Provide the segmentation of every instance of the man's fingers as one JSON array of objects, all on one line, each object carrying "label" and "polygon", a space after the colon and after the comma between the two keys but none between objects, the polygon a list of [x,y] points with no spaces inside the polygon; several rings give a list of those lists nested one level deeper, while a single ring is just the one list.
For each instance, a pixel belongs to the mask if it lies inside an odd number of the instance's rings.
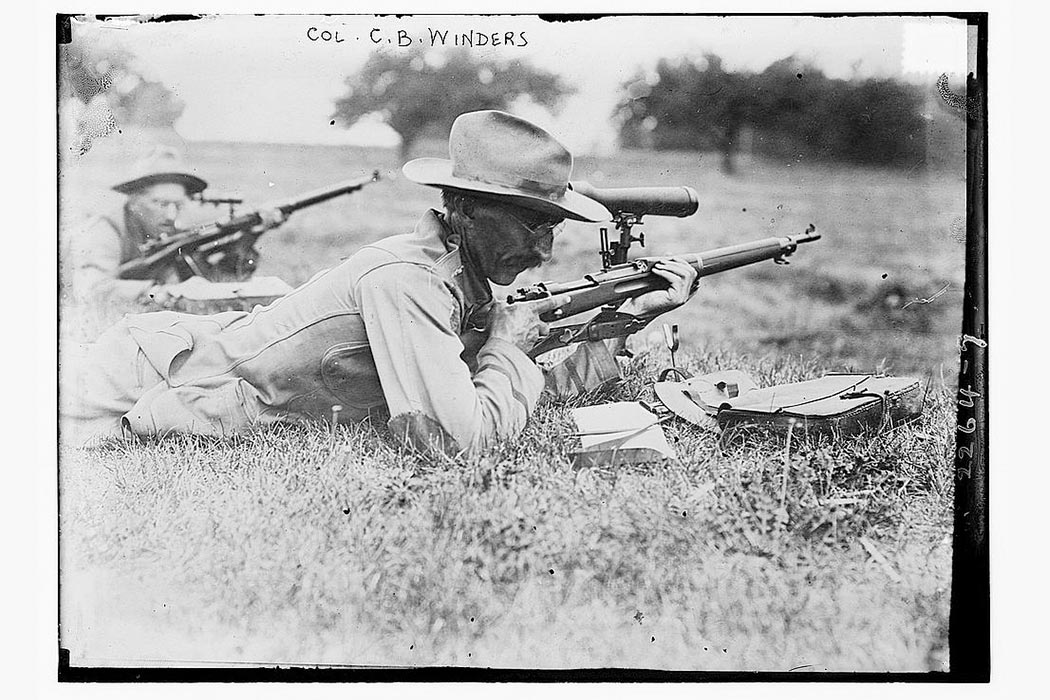
[{"label": "man's fingers", "polygon": [[565,294],[550,297],[534,302],[533,308],[537,314],[541,314],[563,306],[571,301],[571,295]]},{"label": "man's fingers", "polygon": [[676,259],[670,259],[666,260],[663,260],[655,265],[655,269],[673,270],[678,274],[684,277],[695,271],[687,262]]},{"label": "man's fingers", "polygon": [[669,266],[661,264],[657,264],[653,269],[654,273],[667,280],[673,285],[678,284],[684,284],[689,272]]},{"label": "man's fingers", "polygon": [[671,259],[665,264],[661,263],[654,267],[654,271],[662,277],[666,279],[676,286],[679,282],[684,286],[690,285],[696,279],[696,272],[694,268],[686,262],[676,259]]}]

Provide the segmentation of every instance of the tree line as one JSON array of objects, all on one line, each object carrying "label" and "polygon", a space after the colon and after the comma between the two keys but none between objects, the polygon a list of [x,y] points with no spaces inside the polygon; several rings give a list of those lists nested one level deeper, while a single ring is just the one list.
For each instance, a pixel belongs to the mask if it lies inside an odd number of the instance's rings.
[{"label": "tree line", "polygon": [[[746,141],[750,152],[778,160],[813,160],[912,168],[925,164],[930,115],[923,115],[927,96],[921,87],[888,78],[836,79],[792,56],[773,63],[761,72],[728,71],[719,56],[707,53],[702,60],[660,60],[653,71],[641,72],[621,85],[619,102],[613,115],[622,147],[661,150],[720,151],[723,170],[734,172],[736,156]],[[443,55],[438,63],[421,49],[400,54],[375,53],[360,72],[346,79],[347,91],[337,102],[334,117],[349,126],[364,115],[377,113],[402,136],[402,156],[424,134],[444,135],[457,114],[473,109],[507,109],[517,97],[527,96],[540,105],[556,109],[573,88],[559,77],[521,61],[503,63],[478,59],[465,50]]]},{"label": "tree line", "polygon": [[[721,153],[723,170],[734,172],[736,155],[744,149],[761,156],[781,160],[829,161],[912,168],[925,163],[930,120],[946,118],[944,114],[923,114],[928,99],[923,88],[889,78],[841,79],[827,77],[819,68],[788,56],[759,72],[727,70],[720,56],[708,53],[701,59],[661,59],[652,70],[641,71],[622,84],[613,118],[622,147],[661,150],[717,151]],[[557,75],[522,62],[480,58],[466,50],[430,53],[420,48],[395,53],[375,52],[360,69],[345,79],[345,93],[336,100],[331,118],[347,128],[363,117],[378,115],[400,135],[402,156],[407,158],[414,144],[426,136],[444,138],[451,123],[462,112],[479,109],[510,109],[516,99],[525,97],[554,111],[575,88]],[[143,79],[132,67],[132,56],[124,50],[103,52],[94,47],[73,44],[64,48],[60,85],[66,96],[89,106],[105,98],[110,129],[119,123],[171,127],[182,113],[183,103],[162,83]]]},{"label": "tree line", "polygon": [[722,154],[723,170],[734,171],[734,158],[748,132],[751,152],[781,160],[815,160],[911,168],[926,161],[928,118],[923,115],[927,97],[921,87],[886,78],[831,79],[816,67],[790,57],[775,62],[761,72],[727,71],[718,55],[708,54],[701,61],[661,59],[651,73],[640,73],[624,84],[616,115],[622,146],[663,150],[715,150]]}]

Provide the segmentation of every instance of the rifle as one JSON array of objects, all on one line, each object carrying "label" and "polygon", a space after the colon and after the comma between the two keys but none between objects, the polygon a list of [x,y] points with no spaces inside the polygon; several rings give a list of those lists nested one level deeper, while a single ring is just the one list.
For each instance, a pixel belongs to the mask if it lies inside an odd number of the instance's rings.
[{"label": "rifle", "polygon": [[[171,236],[149,241],[140,247],[140,256],[121,265],[117,276],[122,279],[150,279],[162,268],[173,267],[181,281],[193,276],[199,276],[212,281],[221,281],[215,277],[233,277],[238,280],[247,278],[254,268],[254,243],[265,232],[280,225],[294,212],[320,203],[341,195],[354,192],[379,179],[379,172],[375,170],[371,176],[326,187],[247,213],[185,231],[178,231]],[[279,216],[265,216],[270,212],[279,212]],[[223,199],[210,201],[232,202],[236,200]],[[214,261],[215,254],[221,254],[221,259]]]},{"label": "rifle", "polygon": [[[652,269],[659,258],[627,259],[627,252],[633,241],[644,245],[644,235],[633,236],[631,230],[646,215],[686,217],[694,214],[698,207],[696,192],[690,187],[659,187],[598,189],[586,183],[573,183],[573,189],[603,204],[613,215],[612,220],[620,234],[619,240],[610,243],[606,226],[600,229],[602,271],[568,282],[544,282],[520,289],[507,299],[508,304],[537,300],[556,295],[571,294],[571,301],[559,308],[542,315],[541,319],[549,323],[599,308],[601,312],[586,322],[555,327],[535,344],[528,354],[534,358],[543,353],[573,343],[627,336],[645,327],[653,318],[639,317],[616,311],[621,303],[650,291],[668,288],[667,281],[653,273]],[[773,237],[682,256],[697,270],[699,277],[709,276],[766,260],[785,265],[799,245],[821,239],[811,223],[802,235]]]}]

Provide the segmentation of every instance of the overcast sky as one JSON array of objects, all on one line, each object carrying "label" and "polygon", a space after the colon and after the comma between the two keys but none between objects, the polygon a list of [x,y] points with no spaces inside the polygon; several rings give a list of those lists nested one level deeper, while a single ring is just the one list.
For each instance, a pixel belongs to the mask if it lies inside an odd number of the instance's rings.
[{"label": "overcast sky", "polygon": [[343,78],[360,67],[373,51],[404,51],[397,38],[430,48],[442,31],[451,46],[454,37],[470,31],[501,37],[500,46],[474,44],[472,50],[479,58],[522,59],[559,74],[578,89],[557,115],[527,114],[552,129],[572,148],[580,150],[606,147],[614,138],[609,118],[618,96],[618,86],[641,69],[652,68],[661,57],[698,56],[710,50],[723,57],[727,68],[761,70],[773,61],[792,54],[817,65],[830,77],[887,76],[930,83],[943,72],[961,78],[966,72],[966,24],[961,20],[914,17],[813,18],[809,17],[699,17],[677,16],[609,17],[585,22],[551,23],[529,16],[422,16],[406,17],[277,15],[260,17],[224,15],[187,22],[148,23],[83,21],[75,24],[74,38],[124,45],[136,55],[142,73],[171,87],[187,105],[176,127],[185,139],[328,143],[365,142],[394,144],[397,137],[382,126],[372,125],[349,132],[329,125],[334,100],[344,92]]}]

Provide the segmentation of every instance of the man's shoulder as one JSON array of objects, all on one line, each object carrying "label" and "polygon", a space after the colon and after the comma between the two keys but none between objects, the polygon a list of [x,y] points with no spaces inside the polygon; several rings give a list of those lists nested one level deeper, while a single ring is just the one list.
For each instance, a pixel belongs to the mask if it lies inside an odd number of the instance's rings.
[{"label": "man's shoulder", "polygon": [[81,210],[83,212],[81,216],[83,221],[88,222],[105,222],[117,229],[124,229],[125,203],[105,199],[88,203],[83,203]]},{"label": "man's shoulder", "polygon": [[451,281],[463,266],[458,248],[447,248],[442,239],[425,218],[413,233],[391,236],[364,246],[351,257],[361,276],[382,268],[393,267],[386,272],[397,274],[432,273]]},{"label": "man's shoulder", "polygon": [[60,235],[64,245],[91,250],[107,250],[119,245],[124,235],[124,230],[121,219],[107,212],[99,212],[84,216],[77,220],[68,222],[61,227]]},{"label": "man's shoulder", "polygon": [[103,209],[85,215],[71,228],[79,235],[100,235],[121,237],[125,234],[124,219],[121,211]]},{"label": "man's shoulder", "polygon": [[468,266],[459,246],[453,242],[446,244],[443,226],[432,210],[426,214],[411,234],[392,236],[364,246],[343,263],[341,268],[348,278],[354,295],[364,282],[373,288],[390,288],[394,285],[402,290],[417,290],[428,295],[437,287],[444,289],[463,306],[484,303],[491,299],[491,291],[484,279]]}]

